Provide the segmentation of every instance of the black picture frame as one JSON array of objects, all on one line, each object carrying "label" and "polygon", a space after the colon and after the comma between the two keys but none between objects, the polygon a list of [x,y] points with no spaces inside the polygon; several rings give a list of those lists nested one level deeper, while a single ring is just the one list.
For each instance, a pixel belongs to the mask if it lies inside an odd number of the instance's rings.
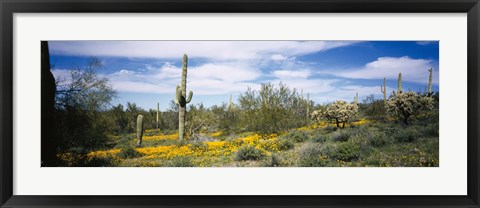
[{"label": "black picture frame", "polygon": [[[0,0],[1,22],[1,50],[0,55],[1,71],[0,96],[1,100],[0,107],[1,122],[0,131],[0,203],[1,207],[146,207],[374,207],[480,207],[479,182],[479,134],[480,130],[478,121],[479,117],[479,66],[480,54],[479,35],[480,5],[478,0],[411,0],[407,1],[395,0],[339,0],[335,1],[325,0],[193,0],[89,0],[82,1],[76,0],[69,1],[46,0]],[[224,196],[65,196],[35,196],[13,195],[13,107],[13,17],[14,13],[118,13],[191,13],[205,12],[220,13],[313,13],[322,12],[337,13],[467,13],[468,23],[468,158],[468,194],[464,196],[373,196],[369,195],[361,196]]]}]

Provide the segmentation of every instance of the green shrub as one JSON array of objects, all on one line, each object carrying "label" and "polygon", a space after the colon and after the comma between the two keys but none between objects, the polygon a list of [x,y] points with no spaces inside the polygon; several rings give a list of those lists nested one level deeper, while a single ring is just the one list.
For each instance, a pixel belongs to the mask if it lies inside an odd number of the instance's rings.
[{"label": "green shrub", "polygon": [[420,132],[415,128],[409,127],[411,128],[407,128],[401,129],[394,135],[395,140],[399,142],[413,142],[421,136]]},{"label": "green shrub", "polygon": [[298,166],[305,167],[323,167],[328,165],[328,161],[326,157],[322,154],[322,149],[320,144],[316,143],[306,143],[306,144],[302,146],[299,150],[299,157]]},{"label": "green shrub", "polygon": [[317,135],[313,137],[312,141],[315,142],[319,143],[323,143],[327,141],[329,137],[327,135],[321,134],[323,135]]},{"label": "green shrub", "polygon": [[204,142],[199,141],[195,141],[190,143],[190,148],[193,150],[206,150],[208,148],[208,144],[207,146]]},{"label": "green shrub", "polygon": [[328,125],[324,127],[323,130],[328,133],[333,132],[339,129],[335,126]]},{"label": "green shrub", "polygon": [[306,132],[302,131],[298,131],[294,130],[296,131],[291,131],[289,132],[285,135],[282,137],[285,139],[296,142],[302,142],[308,139],[308,134]]},{"label": "green shrub", "polygon": [[425,126],[426,127],[421,128],[422,133],[424,136],[437,137],[439,136],[439,124],[437,121],[436,123],[432,123]]},{"label": "green shrub", "polygon": [[375,147],[381,147],[389,143],[389,139],[384,132],[373,131],[368,134],[368,140],[369,144]]},{"label": "green shrub", "polygon": [[275,154],[271,154],[268,158],[263,164],[263,166],[268,167],[277,167],[281,166],[282,160],[279,156]]},{"label": "green shrub", "polygon": [[354,142],[343,142],[338,144],[334,156],[337,160],[347,161],[351,161],[358,158],[360,155],[360,145]]},{"label": "green shrub", "polygon": [[350,139],[351,133],[349,130],[340,130],[338,131],[337,131],[331,134],[331,137],[333,141],[338,142],[343,142],[348,141],[349,137]]},{"label": "green shrub", "polygon": [[258,160],[264,157],[265,155],[264,151],[261,150],[256,148],[252,145],[246,145],[241,147],[240,147],[235,154],[234,160],[238,161],[249,160]]},{"label": "green shrub", "polygon": [[294,143],[290,140],[283,138],[279,138],[277,142],[278,142],[277,145],[279,150],[286,150],[290,149],[294,147]]},{"label": "green shrub", "polygon": [[178,157],[174,157],[171,159],[166,163],[168,167],[193,167],[194,165],[192,161],[192,160],[191,156],[176,156]]},{"label": "green shrub", "polygon": [[142,153],[139,152],[130,146],[126,146],[122,147],[120,152],[118,153],[118,157],[122,158],[123,159],[128,159],[126,158],[132,159],[130,158],[135,158],[143,156]]}]

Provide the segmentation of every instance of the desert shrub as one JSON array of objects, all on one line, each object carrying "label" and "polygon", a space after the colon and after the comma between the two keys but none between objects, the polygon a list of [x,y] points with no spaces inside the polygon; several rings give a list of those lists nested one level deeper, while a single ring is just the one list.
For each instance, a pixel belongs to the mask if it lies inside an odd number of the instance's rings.
[{"label": "desert shrub", "polygon": [[420,95],[414,92],[403,92],[405,93],[400,93],[395,96],[391,97],[387,102],[387,112],[399,120],[403,121],[404,125],[409,125],[412,118],[419,114],[423,111],[432,109],[434,106],[434,100],[432,97]]},{"label": "desert shrub", "polygon": [[322,143],[326,142],[329,138],[327,135],[323,134],[319,135],[315,135],[312,140],[313,142]]},{"label": "desert shrub", "polygon": [[331,135],[331,139],[336,142],[341,142],[348,141],[348,139],[349,139],[351,135],[351,131],[347,130],[342,130],[334,132]]},{"label": "desert shrub", "polygon": [[370,132],[367,137],[370,145],[374,146],[375,147],[381,147],[385,145],[390,141],[389,139],[384,132],[372,131],[374,132]]},{"label": "desert shrub", "polygon": [[119,152],[117,156],[123,159],[131,158],[135,158],[143,156],[142,153],[139,152],[130,146],[126,146],[122,147],[120,152]]},{"label": "desert shrub", "polygon": [[286,150],[290,149],[294,147],[294,143],[290,140],[283,138],[281,138],[276,141],[278,142],[277,145],[279,150]]},{"label": "desert shrub", "polygon": [[359,104],[359,111],[363,113],[363,115],[368,118],[366,119],[382,121],[385,119],[386,109],[382,99],[376,99],[373,94],[368,96],[363,100],[363,103]]},{"label": "desert shrub", "polygon": [[250,88],[245,92],[239,95],[238,101],[239,103],[239,117],[242,128],[246,131],[251,131],[265,133],[278,133],[290,129],[307,125],[307,111],[305,99],[303,99],[295,89],[291,89],[285,85],[281,83],[277,86],[271,83],[262,83],[259,90],[254,90]]},{"label": "desert shrub", "polygon": [[333,132],[338,130],[339,129],[335,126],[328,125],[324,127],[323,130],[327,133]]},{"label": "desert shrub", "polygon": [[258,149],[252,145],[247,145],[240,147],[235,154],[234,160],[238,161],[249,160],[258,160],[264,157],[265,155],[264,151]]},{"label": "desert shrub", "polygon": [[394,136],[395,140],[399,142],[413,142],[421,136],[421,133],[417,130],[419,129],[412,127],[407,128],[399,129],[399,130]]},{"label": "desert shrub", "polygon": [[282,160],[277,154],[271,154],[263,164],[263,166],[268,167],[277,167],[281,166]]},{"label": "desert shrub", "polygon": [[394,134],[393,138],[398,142],[413,142],[418,139],[421,135],[421,132],[417,129],[419,128],[415,128],[409,127],[411,128],[407,128],[401,129]]},{"label": "desert shrub", "polygon": [[285,135],[282,138],[296,142],[301,142],[305,141],[308,137],[308,134],[306,132],[302,131],[298,131],[294,130],[296,131],[291,131],[289,132]]},{"label": "desert shrub", "polygon": [[200,141],[195,141],[190,143],[190,148],[193,150],[206,150],[208,148],[208,144],[207,146],[204,142]]},{"label": "desert shrub", "polygon": [[354,142],[342,142],[344,143],[339,143],[337,146],[337,148],[334,154],[334,156],[337,160],[346,161],[350,161],[355,159],[359,157],[361,152],[360,151],[360,145]]},{"label": "desert shrub", "polygon": [[433,123],[431,123],[421,128],[422,133],[424,136],[428,136],[437,137],[439,136],[439,123],[437,122]]},{"label": "desert shrub", "polygon": [[327,166],[328,162],[327,157],[323,155],[322,154],[322,149],[320,144],[316,143],[306,143],[306,144],[302,146],[299,150],[299,155],[298,166],[307,167],[322,167]]},{"label": "desert shrub", "polygon": [[192,160],[191,156],[176,156],[178,157],[174,157],[167,162],[166,165],[166,166],[171,167],[193,167],[194,165],[192,161]]},{"label": "desert shrub", "polygon": [[120,162],[119,159],[113,156],[108,156],[104,157],[97,157],[89,158],[83,162],[85,162],[85,163],[81,165],[77,165],[75,166],[92,167],[111,167],[118,166],[119,162]]}]

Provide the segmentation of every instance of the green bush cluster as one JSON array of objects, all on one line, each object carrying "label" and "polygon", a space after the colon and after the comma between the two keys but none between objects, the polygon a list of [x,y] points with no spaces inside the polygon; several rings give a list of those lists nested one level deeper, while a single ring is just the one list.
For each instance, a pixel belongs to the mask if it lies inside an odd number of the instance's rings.
[{"label": "green bush cluster", "polygon": [[127,159],[136,158],[143,156],[142,153],[139,152],[132,147],[130,146],[123,146],[117,156],[123,159]]},{"label": "green bush cluster", "polygon": [[306,133],[307,132],[294,130],[289,132],[283,136],[282,137],[283,139],[295,142],[302,142],[306,141],[309,137],[310,136]]},{"label": "green bush cluster", "polygon": [[258,149],[252,145],[246,145],[241,147],[240,147],[235,154],[234,159],[234,160],[238,161],[251,160],[258,160],[264,157],[265,155],[264,151]]}]

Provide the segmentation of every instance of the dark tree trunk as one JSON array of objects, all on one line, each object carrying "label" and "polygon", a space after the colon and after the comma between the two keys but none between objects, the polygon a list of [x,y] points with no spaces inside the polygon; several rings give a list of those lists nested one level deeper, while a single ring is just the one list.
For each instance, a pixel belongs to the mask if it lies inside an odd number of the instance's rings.
[{"label": "dark tree trunk", "polygon": [[50,70],[51,70],[48,42],[46,41],[41,41],[41,159],[42,163],[41,166],[57,166],[56,149],[57,149],[54,131],[55,127],[54,115],[55,93],[56,89],[54,77]]}]

